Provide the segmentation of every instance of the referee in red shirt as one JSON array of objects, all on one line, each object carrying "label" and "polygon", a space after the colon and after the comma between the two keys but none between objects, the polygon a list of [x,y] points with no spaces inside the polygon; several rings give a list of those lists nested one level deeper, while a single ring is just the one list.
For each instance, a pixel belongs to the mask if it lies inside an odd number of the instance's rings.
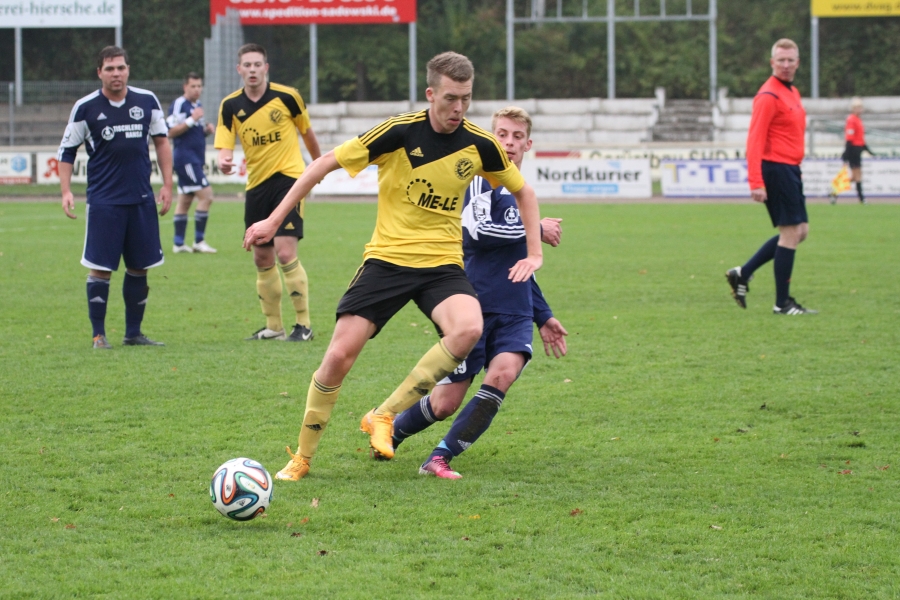
[{"label": "referee in red shirt", "polygon": [[[850,168],[851,174],[850,181],[855,183],[860,204],[867,204],[862,189],[861,155],[864,150],[872,154],[865,142],[865,133],[864,126],[860,117],[863,111],[863,103],[861,98],[853,97],[851,101],[851,114],[847,117],[845,128],[846,147],[842,158]],[[832,204],[836,204],[837,196],[832,194],[830,198]]]},{"label": "referee in red shirt", "polygon": [[802,307],[790,294],[790,285],[796,247],[808,236],[808,220],[800,168],[805,149],[806,114],[799,92],[793,84],[794,77],[799,65],[799,48],[791,39],[780,39],[773,45],[770,62],[774,73],[760,88],[754,99],[746,152],[751,196],[754,201],[765,203],[773,225],[778,228],[779,234],[766,241],[745,264],[726,271],[726,278],[732,289],[732,296],[742,308],[746,308],[746,296],[754,271],[773,259],[776,288],[776,301],[772,312],[777,315],[791,315],[814,314],[818,311]]}]

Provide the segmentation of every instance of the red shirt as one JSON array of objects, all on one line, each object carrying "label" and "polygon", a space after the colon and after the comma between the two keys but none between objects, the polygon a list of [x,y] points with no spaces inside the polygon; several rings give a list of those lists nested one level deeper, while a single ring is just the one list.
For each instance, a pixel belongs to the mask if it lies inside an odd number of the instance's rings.
[{"label": "red shirt", "polygon": [[850,114],[847,118],[845,128],[845,139],[853,145],[856,146],[865,146],[864,133],[864,127],[860,117],[854,114]]},{"label": "red shirt", "polygon": [[796,87],[771,76],[759,90],[754,99],[746,152],[748,171],[748,179],[751,190],[764,187],[761,166],[763,160],[798,166],[803,160],[805,149],[806,112],[802,104],[800,94]]}]

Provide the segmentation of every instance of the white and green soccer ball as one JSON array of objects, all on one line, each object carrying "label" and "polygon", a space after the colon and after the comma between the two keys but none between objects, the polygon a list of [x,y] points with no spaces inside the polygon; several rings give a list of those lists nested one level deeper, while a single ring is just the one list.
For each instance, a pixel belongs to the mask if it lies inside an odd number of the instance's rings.
[{"label": "white and green soccer ball", "polygon": [[216,470],[210,485],[210,497],[216,509],[224,516],[239,521],[248,521],[265,512],[272,498],[272,477],[259,462],[243,457],[228,460]]}]

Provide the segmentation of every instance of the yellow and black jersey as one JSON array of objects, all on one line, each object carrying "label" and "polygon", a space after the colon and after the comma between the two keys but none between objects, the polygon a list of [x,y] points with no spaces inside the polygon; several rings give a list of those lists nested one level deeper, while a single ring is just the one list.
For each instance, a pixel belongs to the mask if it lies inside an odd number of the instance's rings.
[{"label": "yellow and black jersey", "polygon": [[215,147],[233,149],[235,145],[235,136],[239,137],[246,158],[248,178],[246,189],[251,189],[279,172],[296,179],[303,173],[305,166],[300,150],[297,130],[304,135],[310,127],[310,120],[302,98],[296,89],[271,82],[258,102],[251,101],[244,92],[243,88],[226,97],[221,103],[215,139]]},{"label": "yellow and black jersey", "polygon": [[390,118],[363,134],[335,148],[335,156],[342,167],[353,177],[371,164],[378,165],[379,194],[376,227],[370,242],[366,245],[364,259],[375,258],[401,266],[424,268],[450,264],[463,266],[461,214],[467,186],[475,175],[482,175],[494,185],[503,185],[511,192],[518,192],[525,183],[518,169],[511,162],[493,135],[464,119],[452,134],[436,133],[430,124],[427,109]]}]

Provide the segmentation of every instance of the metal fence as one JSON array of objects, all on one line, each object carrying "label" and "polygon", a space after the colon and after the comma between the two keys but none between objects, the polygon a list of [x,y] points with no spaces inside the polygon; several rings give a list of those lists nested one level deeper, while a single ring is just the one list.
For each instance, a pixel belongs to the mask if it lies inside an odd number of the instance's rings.
[{"label": "metal fence", "polygon": [[[72,103],[100,88],[100,80],[83,80],[81,81],[25,81],[22,85],[22,104],[27,105],[56,103]],[[161,103],[166,103],[182,94],[182,81],[177,80],[129,80],[128,85],[153,91],[159,98]],[[0,81],[0,90],[6,91],[10,89],[12,82]]]}]

